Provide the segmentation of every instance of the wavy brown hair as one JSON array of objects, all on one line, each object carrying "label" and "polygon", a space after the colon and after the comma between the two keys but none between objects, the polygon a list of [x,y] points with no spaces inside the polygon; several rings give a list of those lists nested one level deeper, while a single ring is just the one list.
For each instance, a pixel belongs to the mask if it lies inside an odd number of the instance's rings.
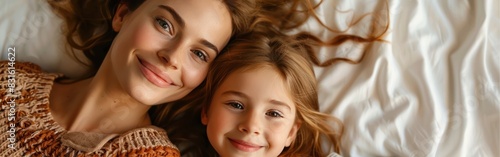
[{"label": "wavy brown hair", "polygon": [[[372,21],[369,24],[368,30],[366,30],[367,34],[361,35],[349,34],[345,33],[350,29],[342,30],[337,30],[328,26],[321,20],[315,11],[323,2],[325,0],[319,0],[318,4],[313,2],[316,0],[259,0],[259,4],[261,8],[253,23],[253,27],[259,30],[265,29],[274,33],[281,34],[286,34],[291,36],[296,39],[306,43],[305,48],[308,55],[311,60],[315,65],[323,67],[329,66],[338,61],[342,61],[353,64],[356,64],[362,61],[368,50],[368,46],[364,51],[360,59],[358,60],[351,60],[347,58],[341,58],[339,57],[328,59],[322,62],[319,59],[314,50],[315,47],[330,46],[338,46],[348,41],[352,41],[356,43],[363,43],[386,42],[383,38],[386,34],[389,28],[389,24],[390,20],[388,10],[388,0],[379,0],[385,3],[379,3],[374,12],[364,14],[357,18],[352,19],[348,26],[350,28],[360,23],[363,19],[371,16]],[[326,40],[323,40],[309,32],[290,33],[307,22],[309,18],[313,18],[325,29],[330,32],[338,34],[334,37]]]},{"label": "wavy brown hair", "polygon": [[[112,28],[112,19],[119,4],[125,4],[131,12],[138,8],[145,0],[47,0],[54,10],[66,22],[63,28],[66,40],[70,47],[82,51],[86,57],[91,62],[90,66],[92,71],[90,76],[92,76],[96,73],[108,51],[112,42],[117,34]],[[241,33],[248,32],[250,23],[254,17],[257,10],[255,0],[240,0],[236,1],[230,0],[223,0],[231,15],[232,21],[232,37],[236,36]],[[83,63],[84,63],[81,58],[75,58]],[[75,51],[71,51],[74,56]]]}]

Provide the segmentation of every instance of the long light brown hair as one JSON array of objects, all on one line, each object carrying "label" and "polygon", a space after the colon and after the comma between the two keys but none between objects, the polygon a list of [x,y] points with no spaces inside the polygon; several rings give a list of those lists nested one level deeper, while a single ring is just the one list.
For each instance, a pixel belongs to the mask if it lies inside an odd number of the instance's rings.
[{"label": "long light brown hair", "polygon": [[[356,64],[362,61],[366,54],[369,48],[369,46],[364,49],[362,55],[359,60],[351,60],[347,58],[338,57],[327,59],[321,62],[314,50],[315,47],[330,46],[338,46],[348,41],[352,41],[356,43],[388,42],[383,39],[384,38],[389,28],[390,19],[389,16],[388,0],[380,0],[381,2],[372,13],[366,13],[359,17],[352,19],[348,26],[350,28],[360,23],[365,18],[372,17],[367,30],[363,30],[367,34],[349,34],[345,32],[350,29],[342,30],[337,30],[328,26],[322,21],[316,13],[316,9],[322,5],[324,0],[317,0],[318,2],[314,4],[315,0],[257,0],[261,8],[253,22],[253,27],[261,30],[259,26],[275,33],[287,34],[298,40],[308,43],[305,48],[310,60],[316,65],[323,67],[329,66],[339,61]],[[309,32],[290,33],[307,22],[310,18],[314,18],[324,29],[337,35],[329,39],[323,40]],[[326,16],[326,18],[335,18],[332,16]],[[331,9],[335,9],[333,5]]]}]

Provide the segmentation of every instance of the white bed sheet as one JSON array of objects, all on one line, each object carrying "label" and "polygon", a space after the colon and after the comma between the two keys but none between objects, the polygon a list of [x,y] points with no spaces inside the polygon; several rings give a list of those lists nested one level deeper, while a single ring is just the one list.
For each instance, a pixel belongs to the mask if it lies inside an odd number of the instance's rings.
[{"label": "white bed sheet", "polygon": [[84,76],[89,68],[75,61],[70,53],[64,51],[69,48],[64,43],[64,37],[61,30],[63,21],[59,17],[54,14],[46,0],[0,0],[0,60],[8,60],[8,48],[15,48],[15,59],[18,61],[32,62],[41,66],[45,71],[62,73],[71,78],[79,78]]},{"label": "white bed sheet", "polygon": [[[344,131],[342,152],[344,156],[500,156],[500,2],[496,0],[442,0],[438,1],[428,0],[393,0],[388,2],[390,21],[390,28],[386,39],[389,43],[360,44],[348,43],[339,47],[323,48],[317,53],[324,59],[339,56],[347,57],[357,61],[362,48],[368,47],[367,54],[362,62],[355,65],[340,62],[325,68],[315,68],[319,84],[319,98],[322,111],[329,113],[341,119],[344,124]],[[345,29],[349,20],[373,11],[383,9],[385,1],[360,0],[352,1],[343,0],[339,1],[325,0],[318,13],[328,25],[341,30]],[[320,30],[316,22],[309,22],[302,30],[312,30],[318,35],[328,38],[336,34]],[[353,27],[350,32],[362,34],[371,18],[367,17],[365,21]]]}]

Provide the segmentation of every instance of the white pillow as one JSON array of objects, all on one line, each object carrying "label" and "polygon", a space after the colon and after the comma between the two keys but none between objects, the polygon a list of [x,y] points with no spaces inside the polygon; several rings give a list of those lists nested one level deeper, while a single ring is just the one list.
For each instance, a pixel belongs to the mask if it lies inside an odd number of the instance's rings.
[{"label": "white pillow", "polygon": [[61,31],[63,21],[54,13],[46,0],[0,0],[0,36],[1,60],[7,60],[9,48],[15,49],[15,57],[16,61],[26,61],[35,63],[42,67],[42,69],[48,72],[62,73],[71,78],[77,78],[82,76],[88,68],[74,59],[68,51],[64,51],[67,46],[65,44],[65,38]]}]

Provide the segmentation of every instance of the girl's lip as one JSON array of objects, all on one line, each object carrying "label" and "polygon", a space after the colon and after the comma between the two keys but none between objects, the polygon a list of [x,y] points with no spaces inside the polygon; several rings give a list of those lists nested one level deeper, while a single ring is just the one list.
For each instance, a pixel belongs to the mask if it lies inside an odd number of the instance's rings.
[{"label": "girl's lip", "polygon": [[249,142],[246,142],[242,140],[237,140],[229,138],[228,139],[233,146],[242,151],[249,152],[253,152],[258,150],[263,147]]},{"label": "girl's lip", "polygon": [[153,65],[146,61],[141,59],[142,58],[137,57],[139,61],[140,65],[140,69],[143,74],[149,81],[157,86],[164,88],[174,85],[175,85],[168,75],[165,74],[161,72],[161,70]]}]

